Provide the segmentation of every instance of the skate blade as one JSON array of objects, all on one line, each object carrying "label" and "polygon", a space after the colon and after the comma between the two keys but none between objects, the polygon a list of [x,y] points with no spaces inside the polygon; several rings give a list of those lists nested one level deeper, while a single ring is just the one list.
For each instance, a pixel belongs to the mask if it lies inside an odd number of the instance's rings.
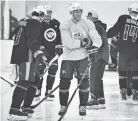
[{"label": "skate blade", "polygon": [[10,115],[7,119],[7,120],[12,121],[27,121],[29,119],[25,116],[22,116],[22,117],[14,115]]},{"label": "skate blade", "polygon": [[30,118],[34,115],[33,114],[29,114],[28,112],[28,118]]},{"label": "skate blade", "polygon": [[100,105],[99,103],[98,109],[106,109],[106,106],[104,105]]},{"label": "skate blade", "polygon": [[46,98],[45,102],[46,101],[50,101],[50,102],[55,100],[52,98]]},{"label": "skate blade", "polygon": [[95,105],[91,106],[87,106],[85,107],[89,110],[98,110],[98,108],[99,110],[98,105]]}]

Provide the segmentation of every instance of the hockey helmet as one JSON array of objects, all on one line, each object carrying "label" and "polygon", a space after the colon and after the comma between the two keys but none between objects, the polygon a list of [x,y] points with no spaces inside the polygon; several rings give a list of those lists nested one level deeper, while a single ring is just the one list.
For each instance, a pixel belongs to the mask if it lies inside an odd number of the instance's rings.
[{"label": "hockey helmet", "polygon": [[132,5],[128,7],[128,11],[130,12],[133,11],[138,13],[138,4],[134,3]]},{"label": "hockey helmet", "polygon": [[45,5],[44,8],[48,11],[52,11],[52,9],[50,5]]},{"label": "hockey helmet", "polygon": [[75,10],[83,10],[82,6],[80,5],[82,4],[76,3],[71,3],[69,9],[70,13],[71,12]]},{"label": "hockey helmet", "polygon": [[35,6],[33,9],[33,12],[35,12],[39,14],[41,17],[41,14],[47,15],[47,11],[46,11],[44,6],[40,5],[39,6]]}]

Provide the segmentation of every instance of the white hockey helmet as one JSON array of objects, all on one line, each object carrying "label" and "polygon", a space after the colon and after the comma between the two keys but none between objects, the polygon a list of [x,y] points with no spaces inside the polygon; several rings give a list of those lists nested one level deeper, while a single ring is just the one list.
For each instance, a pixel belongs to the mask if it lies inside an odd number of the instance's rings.
[{"label": "white hockey helmet", "polygon": [[48,11],[52,11],[52,9],[50,5],[45,5],[44,8]]},{"label": "white hockey helmet", "polygon": [[33,9],[33,12],[35,12],[39,14],[41,17],[42,12],[44,15],[47,15],[47,12],[44,6],[40,5],[39,6],[35,6]]},{"label": "white hockey helmet", "polygon": [[30,10],[28,11],[26,16],[28,17],[26,18],[31,18],[32,16],[33,10]]},{"label": "white hockey helmet", "polygon": [[83,10],[82,6],[80,5],[82,4],[76,3],[71,3],[69,9],[70,13],[71,12],[75,10]]},{"label": "white hockey helmet", "polygon": [[138,12],[138,4],[134,3],[132,5],[128,7],[128,11],[130,12],[135,11],[133,12]]}]

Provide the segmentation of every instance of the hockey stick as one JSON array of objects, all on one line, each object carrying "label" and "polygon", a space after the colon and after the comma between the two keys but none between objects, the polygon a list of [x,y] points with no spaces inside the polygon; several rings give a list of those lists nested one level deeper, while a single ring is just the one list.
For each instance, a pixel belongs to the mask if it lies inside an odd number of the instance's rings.
[{"label": "hockey stick", "polygon": [[12,87],[15,85],[13,84],[2,77],[0,75],[0,78],[9,84],[10,84],[11,88]]},{"label": "hockey stick", "polygon": [[46,96],[39,102],[37,104],[30,106],[32,110],[33,109],[34,109],[39,105],[48,97],[50,96],[48,95],[51,95],[59,86],[60,85],[57,86]]},{"label": "hockey stick", "polygon": [[92,62],[90,62],[87,67],[80,81],[80,82],[77,86],[72,95],[68,102],[66,111],[62,114],[58,120],[59,121],[61,121],[64,116],[65,115],[70,104],[77,91],[79,87],[83,81],[84,77],[86,76],[87,72],[88,71],[90,66],[91,66]]},{"label": "hockey stick", "polygon": [[[32,106],[31,105],[31,109],[34,109],[35,108],[40,104],[50,95],[59,87],[59,85],[53,89],[48,95],[44,97],[41,101],[36,104]],[[49,68],[53,63],[53,62],[57,60],[60,56],[57,54],[49,63],[49,64],[44,71],[44,73],[39,77],[43,77]]]},{"label": "hockey stick", "polygon": [[57,54],[49,63],[46,67],[46,68],[43,73],[44,74],[40,75],[41,79],[43,77],[49,68],[53,63],[53,62],[57,60],[60,56]]}]

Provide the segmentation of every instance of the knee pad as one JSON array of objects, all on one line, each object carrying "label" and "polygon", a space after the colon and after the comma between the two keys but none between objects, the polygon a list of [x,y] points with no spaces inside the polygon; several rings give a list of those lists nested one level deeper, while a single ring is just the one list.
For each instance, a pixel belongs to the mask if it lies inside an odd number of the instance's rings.
[{"label": "knee pad", "polygon": [[70,84],[70,82],[71,84],[70,79],[61,78],[59,88],[62,90],[69,90]]},{"label": "knee pad", "polygon": [[52,76],[55,76],[58,69],[58,64],[57,63],[53,63],[50,67],[48,71],[48,74]]},{"label": "knee pad", "polygon": [[89,87],[89,83],[88,79],[84,79],[79,87],[79,91],[83,92],[87,92],[91,89]]}]

